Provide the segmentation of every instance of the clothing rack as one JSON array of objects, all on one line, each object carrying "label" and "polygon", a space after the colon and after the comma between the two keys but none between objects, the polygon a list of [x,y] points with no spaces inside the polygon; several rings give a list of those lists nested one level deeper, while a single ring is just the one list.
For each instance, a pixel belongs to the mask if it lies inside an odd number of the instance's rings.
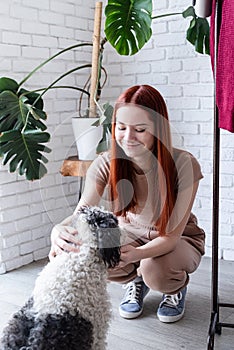
[{"label": "clothing rack", "polygon": [[221,23],[222,11],[222,0],[215,0],[216,4],[215,13],[215,32],[214,41],[215,45],[214,50],[214,83],[215,87],[214,122],[214,130],[213,153],[213,202],[212,225],[212,287],[211,291],[212,295],[212,307],[210,321],[209,332],[207,342],[207,349],[210,350],[214,349],[215,337],[215,333],[221,335],[222,327],[234,328],[234,323],[228,323],[220,322],[219,312],[221,307],[234,308],[234,304],[219,302],[219,295],[218,291],[219,287],[218,283],[219,271],[218,247],[219,227],[219,192],[220,162],[220,138],[219,117],[219,112],[216,103],[216,77],[217,61],[218,51],[219,35]]}]

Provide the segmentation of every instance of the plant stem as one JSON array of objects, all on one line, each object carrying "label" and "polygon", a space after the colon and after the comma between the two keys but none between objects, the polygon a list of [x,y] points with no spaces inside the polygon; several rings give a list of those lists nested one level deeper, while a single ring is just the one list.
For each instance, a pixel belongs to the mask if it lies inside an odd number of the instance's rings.
[{"label": "plant stem", "polygon": [[[61,85],[57,86],[53,86],[49,88],[52,89],[73,89],[79,91],[88,95],[89,97],[90,95],[91,94],[87,91],[81,88],[72,86],[64,85]],[[30,91],[27,91],[21,94],[20,97],[25,96],[28,94],[36,92],[43,91],[47,89],[45,86],[44,88],[42,88]]]},{"label": "plant stem", "polygon": [[66,52],[74,49],[80,47],[87,46],[91,46],[94,44],[90,43],[85,42],[87,43],[82,43],[71,46],[64,49],[58,52],[54,55],[48,58],[48,59],[44,61],[34,69],[19,83],[19,87],[29,79],[34,73],[45,65],[52,60],[58,56]]},{"label": "plant stem", "polygon": [[[74,68],[63,74],[49,85],[47,88],[35,90],[38,91],[43,90],[43,91],[35,100],[32,105],[33,107],[37,102],[48,90],[52,88],[57,88],[52,85],[54,85],[60,80],[71,73],[72,73],[80,69],[85,68],[90,68],[91,66],[91,64],[88,64]],[[30,112],[31,111],[28,111],[25,124],[23,130],[26,128],[27,123]],[[73,87],[76,89],[82,91],[84,90],[82,89]],[[26,94],[27,93],[23,93],[22,95]],[[86,92],[85,89],[84,92]]]},{"label": "plant stem", "polygon": [[161,18],[169,16],[178,15],[182,15],[182,12],[177,12],[179,13],[171,13],[159,15],[152,17],[151,18],[152,20],[155,19]]},{"label": "plant stem", "polygon": [[42,93],[37,97],[33,104],[34,106],[40,98],[50,89],[59,81],[66,76],[78,70],[85,68],[90,68],[91,66],[91,64],[88,64],[74,68],[63,74],[49,85],[48,87],[44,89]]},{"label": "plant stem", "polygon": [[90,68],[91,66],[91,64],[87,64],[80,66],[72,69],[63,74],[54,81],[44,90],[40,96],[41,97],[54,85],[63,78],[72,73],[78,70],[85,68]]}]

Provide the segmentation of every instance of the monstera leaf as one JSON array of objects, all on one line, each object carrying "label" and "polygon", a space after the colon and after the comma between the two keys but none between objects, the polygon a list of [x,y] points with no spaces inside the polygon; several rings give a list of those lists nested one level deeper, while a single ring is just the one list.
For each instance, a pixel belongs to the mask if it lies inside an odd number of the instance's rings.
[{"label": "monstera leaf", "polygon": [[25,174],[28,180],[40,179],[46,172],[46,167],[42,164],[48,162],[41,152],[49,152],[49,149],[41,144],[49,141],[50,135],[44,131],[46,127],[41,120],[46,120],[46,114],[43,110],[43,102],[39,94],[22,89],[19,90],[19,85],[12,79],[4,77],[0,79],[0,156],[3,157],[3,165],[9,163],[10,172],[14,172],[17,168],[20,175]]},{"label": "monstera leaf", "polygon": [[3,78],[0,78],[0,92],[7,91],[5,90],[10,91],[12,91],[16,93],[19,87],[18,83],[14,80],[10,78],[5,77],[1,77]]},{"label": "monstera leaf", "polygon": [[[0,93],[0,132],[9,130],[14,129],[21,129],[27,124],[28,128],[39,128],[45,131],[46,127],[40,120],[41,119],[46,120],[46,113],[42,110],[33,105],[35,103],[25,96],[27,95],[19,94],[19,97],[16,93],[7,90]],[[43,105],[39,101],[38,104]],[[38,96],[38,94],[34,94]]]},{"label": "monstera leaf", "polygon": [[48,142],[50,138],[49,133],[43,132],[36,130],[29,130],[22,132],[19,130],[12,130],[10,131],[2,132],[0,136],[0,153],[4,154],[3,165],[7,164],[9,161],[9,168],[10,172],[15,172],[17,168],[20,175],[25,175],[28,180],[34,180],[39,179],[46,174],[47,170],[43,163],[47,163],[48,161],[46,157],[42,155],[42,152],[47,152],[48,154],[51,150],[47,147],[42,144]]},{"label": "monstera leaf", "polygon": [[106,38],[117,51],[120,55],[133,55],[139,51],[150,38],[152,34],[151,26],[152,4],[152,0],[108,0],[108,3],[105,9],[106,20],[105,25],[105,30]]},{"label": "monstera leaf", "polygon": [[196,51],[199,53],[204,54],[202,53],[210,54],[210,47],[209,42],[210,32],[210,28],[208,22],[206,18],[201,18],[196,15],[195,12],[194,8],[191,6],[185,10],[182,14],[184,18],[190,17],[192,16],[193,17],[188,28],[186,37],[189,42],[194,45]]}]

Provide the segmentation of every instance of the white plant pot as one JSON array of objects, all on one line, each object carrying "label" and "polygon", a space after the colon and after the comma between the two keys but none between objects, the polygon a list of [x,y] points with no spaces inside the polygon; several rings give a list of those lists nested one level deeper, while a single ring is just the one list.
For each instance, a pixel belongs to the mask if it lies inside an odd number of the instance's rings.
[{"label": "white plant pot", "polygon": [[73,131],[77,147],[78,155],[79,160],[93,160],[97,156],[96,152],[96,148],[98,144],[102,137],[102,126],[92,126],[93,123],[99,119],[97,118],[85,118],[73,117],[72,120]]},{"label": "white plant pot", "polygon": [[212,10],[212,0],[196,0],[196,3],[194,7],[195,9],[195,13],[196,13],[198,17],[205,18],[211,16]]}]

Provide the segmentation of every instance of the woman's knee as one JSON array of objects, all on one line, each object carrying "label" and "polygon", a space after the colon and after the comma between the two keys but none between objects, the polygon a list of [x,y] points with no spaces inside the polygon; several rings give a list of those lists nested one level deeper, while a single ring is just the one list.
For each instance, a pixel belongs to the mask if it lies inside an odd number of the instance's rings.
[{"label": "woman's knee", "polygon": [[140,268],[140,272],[145,283],[148,287],[154,290],[164,293],[172,294],[177,291],[181,289],[185,284],[187,280],[187,273],[182,269],[177,270],[170,264],[162,263],[162,259],[152,258],[148,258],[150,259],[145,259],[141,261]]},{"label": "woman's knee", "polygon": [[148,287],[154,290],[160,291],[164,290],[167,278],[167,273],[165,270],[165,268],[163,269],[160,268],[160,265],[157,265],[154,258],[149,258],[141,261],[139,269],[140,273],[141,274],[144,281]]}]

